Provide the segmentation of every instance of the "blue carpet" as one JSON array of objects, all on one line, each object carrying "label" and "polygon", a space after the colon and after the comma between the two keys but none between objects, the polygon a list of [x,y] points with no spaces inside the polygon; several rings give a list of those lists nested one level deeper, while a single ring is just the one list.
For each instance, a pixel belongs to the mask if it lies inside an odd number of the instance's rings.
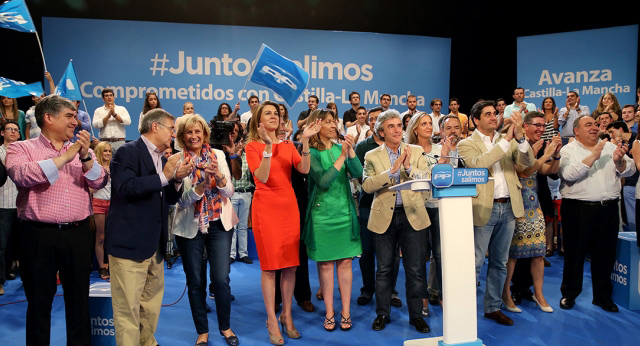
[{"label": "blue carpet", "polygon": [[[536,309],[534,303],[526,301],[519,306],[524,310],[521,314],[505,313],[516,322],[512,327],[501,326],[478,315],[478,336],[487,345],[639,345],[640,313],[620,308],[619,314],[608,313],[591,304],[590,262],[585,263],[584,291],[579,298],[573,310],[566,311],[559,308],[562,256],[549,257],[552,266],[545,269],[544,293],[547,300],[555,311],[550,314]],[[314,313],[307,313],[294,304],[293,314],[296,326],[303,336],[300,340],[284,339],[287,345],[401,345],[406,340],[442,335],[442,308],[431,306],[431,316],[426,319],[432,329],[431,334],[421,334],[408,324],[408,315],[405,304],[402,308],[392,308],[391,322],[384,331],[376,332],[371,330],[371,323],[376,316],[373,300],[368,306],[357,306],[355,302],[361,285],[361,278],[357,258],[353,263],[354,282],[352,296],[352,310],[353,328],[350,332],[337,331],[330,333],[323,331],[324,304],[314,298],[318,283],[315,262],[309,261],[313,302],[317,309]],[[231,287],[236,299],[232,304],[231,321],[232,328],[239,337],[241,345],[268,345],[268,336],[265,325],[266,316],[260,288],[259,262],[250,265],[237,262],[231,265]],[[6,282],[6,294],[0,298],[0,345],[23,345],[25,338],[25,324],[26,302],[6,305],[5,304],[26,299],[20,280]],[[177,304],[163,307],[156,336],[162,346],[185,345],[194,345],[196,335],[186,294]],[[180,260],[170,269],[166,270],[164,304],[171,304],[179,299],[185,287],[185,279]],[[52,314],[52,345],[65,345],[64,302],[60,295],[54,299]],[[217,327],[215,312],[209,313],[210,345],[224,345],[222,338],[216,333]],[[485,265],[478,290],[478,312],[482,311]],[[404,273],[401,266],[397,288],[404,303]],[[337,286],[334,305],[339,314],[340,308]],[[92,282],[100,282],[95,272],[92,276]],[[208,300],[210,306],[215,309],[214,300]],[[58,294],[63,293],[59,286]]]}]

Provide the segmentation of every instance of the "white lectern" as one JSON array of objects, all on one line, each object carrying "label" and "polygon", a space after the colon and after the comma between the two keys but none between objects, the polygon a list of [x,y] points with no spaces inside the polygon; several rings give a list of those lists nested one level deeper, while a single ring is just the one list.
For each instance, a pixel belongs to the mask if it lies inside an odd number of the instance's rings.
[{"label": "white lectern", "polygon": [[481,340],[477,336],[477,326],[475,256],[472,205],[471,198],[477,196],[476,184],[487,184],[489,174],[487,169],[481,168],[454,168],[449,164],[436,164],[432,170],[432,178],[414,180],[393,186],[391,190],[401,190],[410,189],[416,191],[428,190],[432,187],[433,197],[438,198],[441,242],[443,305],[443,337],[439,337],[411,340],[405,341],[404,346],[441,345],[483,345]]}]

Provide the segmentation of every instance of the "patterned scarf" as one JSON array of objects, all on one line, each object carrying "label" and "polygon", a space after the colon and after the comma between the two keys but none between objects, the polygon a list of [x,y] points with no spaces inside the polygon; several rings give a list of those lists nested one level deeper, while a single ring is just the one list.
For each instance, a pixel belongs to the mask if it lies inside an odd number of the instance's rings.
[{"label": "patterned scarf", "polygon": [[[220,218],[222,210],[221,200],[215,179],[212,178],[211,185],[205,189],[204,197],[194,203],[194,215],[198,220],[198,226],[201,233],[208,233],[209,222]],[[217,159],[217,157],[212,149],[208,144],[204,144],[199,156],[195,157],[194,153],[188,150],[185,151],[185,158],[192,156],[195,168],[191,175],[193,186],[200,184],[205,180],[205,170],[204,166],[213,158]]]}]

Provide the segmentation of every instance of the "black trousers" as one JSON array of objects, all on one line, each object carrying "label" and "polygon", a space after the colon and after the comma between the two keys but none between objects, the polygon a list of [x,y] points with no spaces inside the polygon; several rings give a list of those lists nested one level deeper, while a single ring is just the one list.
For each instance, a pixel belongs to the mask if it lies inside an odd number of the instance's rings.
[{"label": "black trousers", "polygon": [[[308,265],[308,256],[305,244],[304,244],[301,239],[299,252],[300,266],[296,267],[295,280],[294,297],[297,303],[301,304],[305,301],[311,301],[311,294]],[[281,270],[276,270],[276,281],[275,302],[277,305],[281,304],[282,299],[281,294],[280,284]]]},{"label": "black trousers", "polygon": [[95,234],[91,229],[88,221],[84,220],[75,227],[63,230],[57,228],[25,221],[22,222],[22,240],[21,275],[28,304],[27,311],[26,338],[26,345],[50,345],[51,316],[52,304],[57,289],[56,275],[58,271],[64,293],[67,345],[90,345],[89,295],[90,275]]},{"label": "black trousers", "polygon": [[603,302],[611,301],[612,291],[611,275],[615,261],[619,224],[619,202],[610,202],[605,205],[588,203],[564,198],[562,202],[562,216],[565,252],[563,278],[561,290],[563,296],[574,300],[582,291],[584,259],[588,252],[591,256],[591,270],[593,293],[593,299]]}]

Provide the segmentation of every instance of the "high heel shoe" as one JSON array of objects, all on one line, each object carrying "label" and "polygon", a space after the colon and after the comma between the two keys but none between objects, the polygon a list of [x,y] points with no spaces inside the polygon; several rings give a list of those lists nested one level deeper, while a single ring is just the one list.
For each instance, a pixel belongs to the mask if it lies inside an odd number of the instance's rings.
[{"label": "high heel shoe", "polygon": [[536,295],[532,295],[533,299],[536,304],[537,308],[538,307],[544,312],[552,313],[553,311],[552,307],[550,306],[546,306],[546,307],[541,305],[535,296]]},{"label": "high heel shoe", "polygon": [[327,318],[325,317],[324,325],[324,329],[327,331],[331,332],[335,330],[336,328],[335,321],[334,316],[335,318],[335,311],[333,315],[333,316],[329,318]]},{"label": "high heel shoe", "polygon": [[503,299],[503,304],[506,310],[510,312],[518,313],[522,312],[522,310],[516,306],[513,308],[509,307]]},{"label": "high heel shoe", "polygon": [[[346,331],[350,330],[352,327],[352,321],[350,316],[347,318],[345,318],[341,310],[341,317],[340,328],[341,330]],[[348,327],[343,327],[343,325],[345,325]]]},{"label": "high heel shoe", "polygon": [[270,342],[273,345],[284,345],[284,341],[282,336],[278,336],[273,334],[269,331],[268,321],[266,321],[266,324],[268,331]]},{"label": "high heel shoe", "polygon": [[287,328],[285,321],[283,321],[282,316],[282,314],[279,319],[280,323],[282,327],[282,332],[287,334],[288,337],[292,339],[297,339],[301,338],[301,334],[295,328],[290,330],[290,329]]}]

